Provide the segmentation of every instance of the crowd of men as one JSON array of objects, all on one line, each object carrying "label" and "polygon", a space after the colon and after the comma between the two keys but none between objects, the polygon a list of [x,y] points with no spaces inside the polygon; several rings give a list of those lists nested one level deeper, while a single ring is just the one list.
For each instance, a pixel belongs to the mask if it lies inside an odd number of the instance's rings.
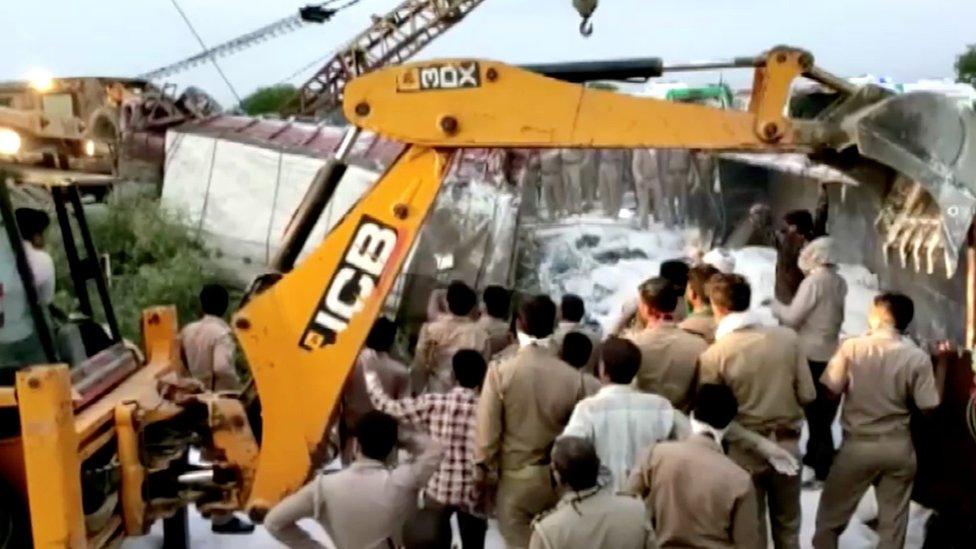
[{"label": "crowd of men", "polygon": [[691,220],[701,220],[707,208],[707,196],[713,188],[715,166],[712,157],[682,149],[601,149],[555,149],[530,154],[520,185],[525,213],[530,216],[538,215],[549,220],[558,220],[566,216],[598,209],[607,217],[617,218],[621,210],[625,193],[632,190],[635,199],[636,221],[640,227],[647,228],[652,218],[668,227],[681,225]]},{"label": "crowd of men", "polygon": [[[392,354],[398,326],[383,317],[374,324],[343,393],[339,430],[343,469],[322,474],[271,509],[264,523],[271,535],[291,548],[323,547],[297,521],[314,517],[337,548],[452,548],[454,518],[463,549],[484,547],[489,518],[494,518],[507,547],[538,549],[688,547],[800,547],[802,461],[813,473],[810,485],[822,488],[813,547],[834,549],[863,495],[873,485],[878,505],[880,547],[904,547],[915,461],[908,425],[911,409],[932,410],[940,401],[942,369],[905,334],[915,314],[911,299],[895,292],[878,295],[869,309],[869,333],[840,341],[847,287],[837,268],[832,238],[817,236],[810,212],[791,212],[775,242],[786,278],[778,281],[771,307],[779,325],[766,325],[755,311],[751,286],[722,254],[707,254],[699,261],[671,260],[637,289],[635,303],[623,306],[620,318],[605,335],[586,321],[584,300],[574,295],[562,296],[559,306],[544,294],[517,299],[507,289],[491,285],[480,296],[462,281],[434,294],[409,367]],[[227,299],[211,287],[203,292],[204,318],[183,330],[184,351],[192,371],[215,387],[230,380],[223,347],[231,331],[219,320]],[[843,442],[835,449],[831,428],[842,396]],[[236,528],[233,517],[219,517],[214,530]],[[810,426],[805,452],[799,444],[803,422]]]}]

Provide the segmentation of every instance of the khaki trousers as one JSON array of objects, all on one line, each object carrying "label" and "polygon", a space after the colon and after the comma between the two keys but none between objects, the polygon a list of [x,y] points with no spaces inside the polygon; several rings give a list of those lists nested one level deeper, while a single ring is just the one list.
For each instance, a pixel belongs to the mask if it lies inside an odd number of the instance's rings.
[{"label": "khaki trousers", "polygon": [[562,177],[558,174],[543,174],[541,178],[542,184],[542,193],[545,204],[547,219],[552,220],[559,219],[565,211],[565,189]]},{"label": "khaki trousers", "polygon": [[916,468],[915,451],[908,432],[876,438],[846,437],[835,459],[825,483],[816,519],[816,530],[812,545],[817,549],[834,549],[838,547],[838,538],[845,529],[859,502],[870,485],[874,485],[878,507],[878,521],[879,549],[900,549],[904,547],[907,529],[909,505]]},{"label": "khaki trousers", "polygon": [[554,506],[558,500],[558,496],[552,484],[548,465],[535,465],[512,471],[503,471],[500,477],[496,497],[496,511],[499,529],[508,549],[523,549],[528,547],[532,531],[531,524],[536,515]]},{"label": "khaki trousers", "polygon": [[[751,474],[757,497],[761,539],[767,539],[766,516],[768,512],[772,540],[776,549],[800,549],[799,536],[801,521],[801,479],[799,475],[791,476],[780,474],[760,455],[738,444],[732,444],[728,453],[729,457]],[[799,440],[790,438],[776,441],[795,456],[799,457]]]},{"label": "khaki trousers", "polygon": [[564,164],[564,195],[566,211],[570,214],[580,214],[583,210],[583,194],[582,171],[583,167],[581,163],[579,164]]},{"label": "khaki trousers", "polygon": [[600,198],[604,214],[612,218],[617,218],[619,214],[622,203],[621,175],[622,175],[620,167],[615,164],[605,163],[601,163],[599,170],[599,186]]}]

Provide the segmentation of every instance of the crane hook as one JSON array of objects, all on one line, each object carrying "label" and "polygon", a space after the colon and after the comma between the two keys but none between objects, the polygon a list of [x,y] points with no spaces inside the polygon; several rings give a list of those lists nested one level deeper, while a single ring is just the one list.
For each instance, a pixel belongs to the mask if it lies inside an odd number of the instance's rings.
[{"label": "crane hook", "polygon": [[592,35],[593,31],[593,24],[591,20],[591,16],[587,16],[583,18],[580,24],[579,29],[580,34],[584,37],[588,37]]},{"label": "crane hook", "polygon": [[573,5],[582,18],[579,28],[580,34],[585,37],[589,37],[593,31],[593,25],[591,19],[598,5],[599,0],[573,0]]}]

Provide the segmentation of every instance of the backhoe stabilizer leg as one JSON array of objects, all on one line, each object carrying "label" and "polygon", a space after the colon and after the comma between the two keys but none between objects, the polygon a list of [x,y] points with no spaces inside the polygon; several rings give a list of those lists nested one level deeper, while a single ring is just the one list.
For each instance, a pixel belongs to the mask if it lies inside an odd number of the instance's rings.
[{"label": "backhoe stabilizer leg", "polygon": [[303,485],[313,466],[312,454],[328,434],[330,418],[338,402],[344,382],[409,253],[433,203],[454,152],[412,146],[403,153],[374,186],[306,259],[269,289],[253,297],[234,317],[234,328],[255,379],[262,406],[264,433],[247,509],[252,519],[260,521],[275,502]]}]

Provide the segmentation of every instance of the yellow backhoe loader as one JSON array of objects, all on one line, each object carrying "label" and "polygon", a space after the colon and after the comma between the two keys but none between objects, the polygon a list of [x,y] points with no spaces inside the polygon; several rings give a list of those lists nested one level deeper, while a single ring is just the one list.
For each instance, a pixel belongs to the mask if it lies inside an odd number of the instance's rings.
[{"label": "yellow backhoe loader", "polygon": [[[973,216],[976,179],[972,113],[929,93],[891,96],[873,87],[856,88],[817,67],[810,52],[777,46],[758,56],[708,66],[753,70],[753,91],[748,111],[742,112],[631,96],[580,85],[591,80],[646,78],[674,68],[654,59],[521,68],[494,61],[469,59],[429,61],[383,69],[354,80],[345,90],[344,114],[355,126],[317,176],[290,225],[272,273],[256,281],[232,323],[254,379],[262,410],[262,437],[258,441],[238,396],[201,392],[175,375],[181,370],[172,309],[149,309],[143,316],[144,363],[123,346],[114,327],[113,344],[69,368],[57,351],[62,334],[53,333],[37,300],[30,269],[6,199],[2,202],[5,308],[19,293],[19,313],[42,356],[18,367],[13,387],[0,388],[0,408],[14,427],[0,445],[0,477],[9,495],[0,498],[0,518],[10,517],[6,540],[24,540],[28,526],[35,545],[47,547],[102,547],[125,535],[143,534],[154,520],[175,515],[185,505],[196,504],[204,513],[241,508],[258,522],[276,502],[302,485],[319,464],[343,383],[409,252],[458,150],[471,147],[564,148],[689,148],[705,150],[807,153],[840,166],[867,165],[918,182],[943,209],[938,234],[947,256],[957,257]],[[294,263],[344,170],[343,162],[361,128],[406,143],[406,149],[327,237],[297,267]],[[107,304],[105,285],[74,186],[53,187],[62,232],[80,231],[85,254],[76,252],[76,288],[93,284]],[[784,113],[792,83],[803,76],[836,90],[841,99],[815,120],[791,120]],[[192,467],[184,459],[190,446],[200,447],[209,465]]]}]

